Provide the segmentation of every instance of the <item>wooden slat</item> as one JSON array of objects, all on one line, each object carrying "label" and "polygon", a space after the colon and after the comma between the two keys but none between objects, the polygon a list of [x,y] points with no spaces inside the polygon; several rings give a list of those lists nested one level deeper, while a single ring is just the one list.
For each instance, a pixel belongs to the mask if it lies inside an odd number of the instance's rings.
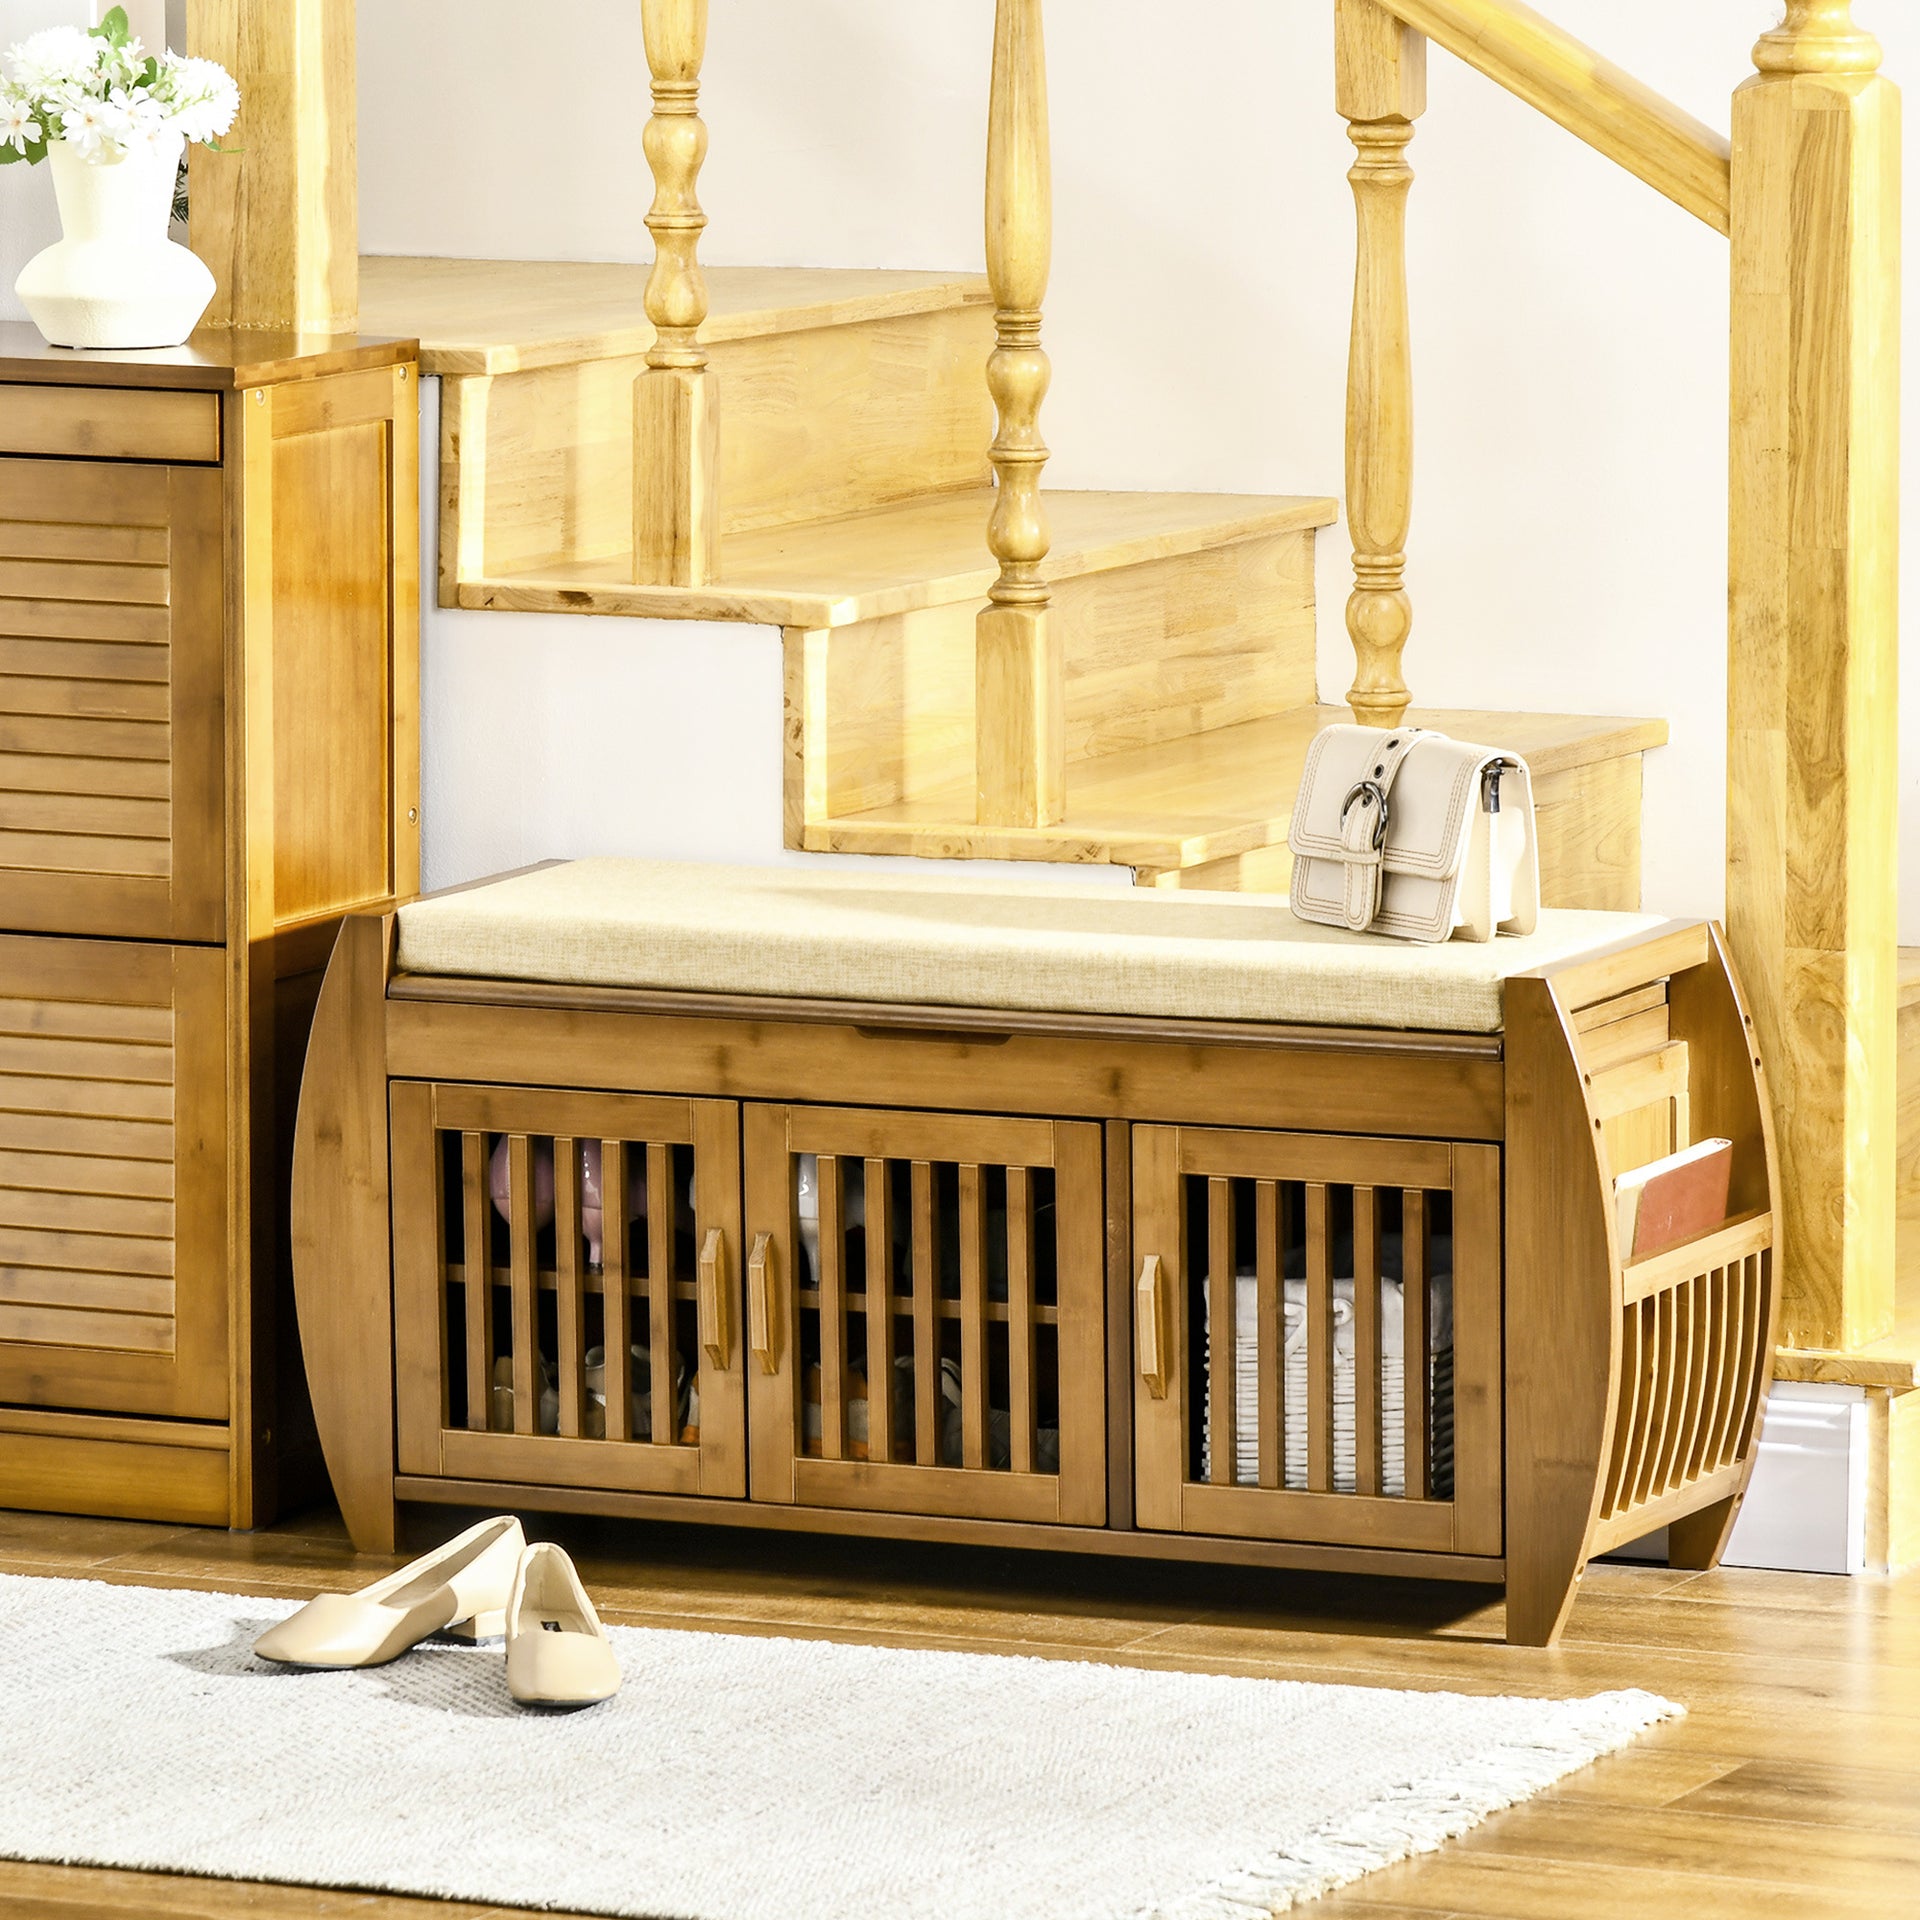
[{"label": "wooden slat", "polygon": [[168,724],[171,716],[171,692],[165,681],[74,678],[0,672],[0,713]]},{"label": "wooden slat", "polygon": [[170,1044],[175,1033],[171,1006],[116,1005],[104,1002],[68,1001],[0,997],[0,1033],[63,1035],[71,1038]]},{"label": "wooden slat", "polygon": [[171,753],[171,733],[168,724],[130,720],[0,712],[0,754],[89,759],[122,759],[140,762],[167,763]]},{"label": "wooden slat", "polygon": [[1674,1485],[1686,1484],[1706,1471],[1706,1455],[1725,1358],[1723,1344],[1726,1270],[1717,1268],[1695,1282],[1695,1358],[1689,1402],[1688,1438],[1676,1461]]},{"label": "wooden slat", "polygon": [[136,799],[107,795],[7,791],[0,786],[0,831],[88,836],[97,839],[128,839],[166,842],[172,833],[172,811],[167,800]]},{"label": "wooden slat", "polygon": [[1640,1415],[1642,1385],[1642,1307],[1636,1303],[1623,1310],[1620,1392],[1601,1507],[1603,1515],[1610,1518],[1622,1511],[1626,1503],[1625,1480],[1631,1443]]},{"label": "wooden slat", "polygon": [[1010,1464],[1015,1473],[1034,1472],[1037,1422],[1034,1322],[1034,1262],[1035,1230],[1030,1169],[1011,1165],[1007,1170],[1007,1232]]},{"label": "wooden slat", "polygon": [[434,1087],[435,1122],[443,1128],[484,1130],[498,1135],[519,1131],[537,1135],[550,1128],[577,1138],[607,1137],[689,1144],[692,1140],[693,1103],[688,1100],[639,1095],[574,1092],[535,1084],[527,1087],[439,1084]]},{"label": "wooden slat", "polygon": [[1728,1437],[1729,1456],[1739,1454],[1744,1437],[1753,1431],[1760,1399],[1765,1390],[1767,1369],[1762,1349],[1767,1339],[1767,1315],[1763,1299],[1769,1283],[1773,1252],[1769,1247],[1749,1256],[1743,1263],[1743,1292],[1747,1336],[1740,1375],[1739,1416]]},{"label": "wooden slat", "polygon": [[172,1316],[175,1304],[175,1282],[171,1277],[16,1265],[0,1265],[0,1302],[113,1312]]},{"label": "wooden slat", "polygon": [[175,1226],[172,1201],[59,1191],[19,1190],[0,1185],[0,1227],[62,1229],[79,1225],[89,1232],[170,1239]]},{"label": "wooden slat", "polygon": [[893,1361],[894,1339],[892,1270],[892,1218],[888,1160],[870,1157],[864,1164],[866,1287],[865,1299],[868,1394],[869,1458],[883,1464],[893,1459]]},{"label": "wooden slat", "polygon": [[1629,1301],[1659,1293],[1680,1280],[1735,1261],[1769,1245],[1774,1237],[1772,1215],[1764,1210],[1735,1218],[1719,1229],[1667,1251],[1628,1263],[1623,1269],[1624,1297]]},{"label": "wooden slat", "polygon": [[845,1251],[844,1190],[840,1159],[833,1154],[816,1155],[818,1272],[816,1276],[821,1377],[821,1457],[839,1461],[847,1458],[847,1322],[844,1267]]},{"label": "wooden slat", "polygon": [[461,1195],[464,1267],[464,1325],[467,1389],[467,1428],[485,1432],[490,1424],[493,1362],[495,1352],[488,1151],[486,1135],[466,1131],[461,1137]]},{"label": "wooden slat", "polygon": [[1278,1184],[1268,1179],[1257,1183],[1255,1193],[1258,1414],[1258,1485],[1272,1490],[1283,1486],[1285,1393],[1284,1326]]},{"label": "wooden slat", "polygon": [[1054,1141],[1052,1123],[1043,1120],[948,1113],[882,1113],[856,1108],[814,1107],[795,1111],[795,1150],[853,1158],[885,1156],[977,1164],[1003,1164],[1013,1159],[1030,1167],[1051,1166]]},{"label": "wooden slat", "polygon": [[674,1188],[671,1147],[657,1140],[647,1142],[649,1351],[651,1380],[650,1437],[654,1444],[675,1444],[678,1439],[676,1415],[673,1271],[677,1198]]},{"label": "wooden slat", "polygon": [[135,527],[166,530],[169,520],[169,476],[164,469],[152,466],[101,466],[81,463],[67,457],[44,460],[12,459],[0,461],[0,514],[9,522],[33,523],[56,522],[86,527]]},{"label": "wooden slat", "polygon": [[0,452],[18,455],[127,459],[160,463],[218,461],[221,455],[219,397],[214,393],[125,388],[96,391],[83,386],[11,384],[0,387]]},{"label": "wooden slat", "polygon": [[1452,1178],[1452,1148],[1446,1141],[1349,1137],[1336,1135],[1195,1126],[1182,1128],[1183,1152],[1188,1169],[1225,1177],[1288,1179],[1337,1185],[1369,1182],[1445,1187]]},{"label": "wooden slat", "polygon": [[1598,1076],[1620,1065],[1663,1050],[1671,1040],[1670,1009],[1663,1003],[1647,1010],[1592,1030],[1580,1039],[1580,1065],[1586,1074]]},{"label": "wooden slat", "polygon": [[1580,1009],[1571,1016],[1571,1023],[1576,1033],[1582,1034],[1650,1009],[1668,1004],[1668,984],[1663,980],[1608,1000],[1597,1002]]},{"label": "wooden slat", "polygon": [[601,1148],[604,1397],[606,1439],[623,1441],[632,1437],[631,1419],[631,1277],[627,1143],[617,1139],[602,1139]]},{"label": "wooden slat", "polygon": [[0,867],[60,874],[105,874],[139,878],[166,878],[171,865],[168,841],[87,835],[14,832],[0,830]]},{"label": "wooden slat", "polygon": [[1691,1411],[1690,1396],[1694,1362],[1693,1280],[1687,1280],[1672,1291],[1667,1309],[1671,1343],[1662,1447],[1649,1482],[1649,1497],[1657,1497],[1673,1488],[1676,1463],[1686,1438]]},{"label": "wooden slat", "polygon": [[16,558],[0,555],[0,598],[45,599],[165,606],[168,600],[169,575],[166,567],[39,558]]},{"label": "wooden slat", "polygon": [[171,1201],[174,1194],[174,1170],[171,1161],[148,1161],[46,1152],[0,1150],[0,1188],[80,1195],[117,1196]]},{"label": "wooden slat", "polygon": [[101,1350],[168,1354],[174,1350],[175,1321],[170,1317],[0,1304],[0,1341]]},{"label": "wooden slat", "polygon": [[1588,1102],[1597,1118],[1606,1121],[1662,1099],[1673,1099],[1686,1093],[1689,1056],[1686,1043],[1679,1040],[1591,1075]]},{"label": "wooden slat", "polygon": [[0,752],[0,790],[11,794],[40,793],[167,801],[171,790],[171,769],[168,760],[93,758],[47,752]]},{"label": "wooden slat", "polygon": [[57,638],[165,646],[171,636],[172,617],[169,608],[123,603],[16,598],[0,600],[0,633],[26,638]]},{"label": "wooden slat", "polygon": [[117,1119],[172,1120],[174,1099],[172,1087],[166,1085],[42,1077],[0,1072],[0,1110]]},{"label": "wooden slat", "polygon": [[1649,1388],[1643,1438],[1632,1485],[1632,1505],[1642,1505],[1658,1491],[1660,1465],[1668,1444],[1668,1422],[1672,1405],[1676,1345],[1673,1292],[1667,1291],[1652,1297]]},{"label": "wooden slat", "polygon": [[1427,1194],[1421,1189],[1407,1189],[1403,1196],[1403,1419],[1406,1499],[1425,1500],[1431,1496],[1431,1418],[1430,1323]]},{"label": "wooden slat", "polygon": [[959,1230],[961,1281],[962,1466],[976,1471],[987,1467],[988,1409],[986,1342],[986,1227],[984,1182],[980,1165],[964,1161],[959,1168]]},{"label": "wooden slat", "polygon": [[1382,1491],[1381,1354],[1381,1303],[1379,1205],[1377,1189],[1362,1185],[1353,1190],[1354,1384],[1356,1492],[1364,1496],[1378,1496]]},{"label": "wooden slat", "polygon": [[1726,1300],[1727,1321],[1726,1332],[1729,1360],[1716,1407],[1710,1441],[1710,1453],[1717,1464],[1726,1465],[1737,1450],[1736,1415],[1739,1403],[1741,1372],[1750,1336],[1746,1281],[1747,1260],[1728,1267],[1729,1283]]},{"label": "wooden slat", "polygon": [[1308,1347],[1308,1489],[1319,1494],[1333,1491],[1333,1298],[1328,1193],[1325,1184],[1311,1181],[1306,1188],[1307,1339]]},{"label": "wooden slat", "polygon": [[1211,1483],[1218,1485],[1233,1485],[1235,1461],[1237,1369],[1235,1363],[1236,1325],[1231,1182],[1214,1176],[1206,1182],[1208,1235],[1208,1416]]},{"label": "wooden slat", "polygon": [[525,1435],[537,1432],[539,1377],[537,1361],[537,1304],[534,1271],[534,1194],[531,1141],[525,1133],[509,1134],[509,1205],[510,1251],[509,1277],[512,1337],[512,1374],[514,1390],[514,1432]]},{"label": "wooden slat", "polygon": [[[579,1438],[584,1432],[584,1345],[583,1328],[580,1146],[575,1139],[558,1135],[553,1142],[555,1181],[556,1307],[558,1430],[561,1437]],[[602,1194],[620,1205],[620,1197]]]},{"label": "wooden slat", "polygon": [[911,1170],[912,1237],[913,1256],[914,1458],[924,1468],[940,1463],[941,1393],[938,1345],[938,1314],[940,1299],[932,1165],[927,1160],[914,1160]]},{"label": "wooden slat", "polygon": [[91,1157],[123,1158],[147,1162],[172,1163],[175,1153],[174,1131],[171,1123],[89,1116],[52,1115],[33,1111],[9,1112],[0,1100],[0,1148],[69,1152]]},{"label": "wooden slat", "polygon": [[133,1273],[163,1278],[174,1273],[174,1245],[172,1239],[25,1228],[0,1228],[0,1265],[45,1266],[97,1272]]},{"label": "wooden slat", "polygon": [[95,525],[0,518],[0,556],[22,559],[56,559],[165,568],[169,557],[169,540],[165,526]]},{"label": "wooden slat", "polygon": [[114,1081],[130,1084],[172,1086],[174,1079],[174,1055],[172,1045],[58,1036],[0,1034],[0,1073],[64,1079]]},{"label": "wooden slat", "polygon": [[0,635],[0,673],[16,676],[167,684],[170,673],[170,649],[149,643],[95,642]]}]

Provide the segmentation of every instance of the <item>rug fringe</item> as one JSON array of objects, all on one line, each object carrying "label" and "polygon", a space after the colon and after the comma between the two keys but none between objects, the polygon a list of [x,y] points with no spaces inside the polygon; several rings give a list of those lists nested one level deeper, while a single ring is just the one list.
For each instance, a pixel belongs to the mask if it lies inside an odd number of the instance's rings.
[{"label": "rug fringe", "polygon": [[1415,1854],[1436,1850],[1489,1815],[1534,1796],[1587,1764],[1619,1749],[1652,1725],[1684,1716],[1685,1707],[1640,1689],[1597,1695],[1576,1704],[1559,1738],[1495,1747],[1448,1776],[1406,1783],[1367,1807],[1328,1823],[1288,1850],[1238,1872],[1189,1899],[1141,1913],[1136,1920],[1267,1920]]}]

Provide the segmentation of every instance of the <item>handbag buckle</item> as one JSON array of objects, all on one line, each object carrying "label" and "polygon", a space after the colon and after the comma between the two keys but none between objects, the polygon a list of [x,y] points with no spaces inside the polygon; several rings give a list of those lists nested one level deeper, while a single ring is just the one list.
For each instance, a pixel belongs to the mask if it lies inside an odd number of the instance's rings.
[{"label": "handbag buckle", "polygon": [[1384,849],[1389,829],[1389,803],[1386,791],[1373,779],[1363,779],[1351,788],[1343,803],[1340,817],[1343,830],[1348,815],[1356,802],[1370,799],[1377,809],[1372,838],[1372,850],[1377,853]]}]

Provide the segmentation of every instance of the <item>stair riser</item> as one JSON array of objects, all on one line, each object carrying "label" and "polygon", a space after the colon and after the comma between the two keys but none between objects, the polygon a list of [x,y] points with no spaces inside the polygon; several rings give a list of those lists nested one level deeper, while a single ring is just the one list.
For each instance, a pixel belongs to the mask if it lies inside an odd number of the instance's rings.
[{"label": "stair riser", "polygon": [[[1543,905],[1551,907],[1635,912],[1641,905],[1640,840],[1641,756],[1633,755],[1535,778]],[[1139,884],[1190,889],[1285,892],[1290,884],[1292,856],[1282,843],[1226,859],[1169,871],[1138,870]]]},{"label": "stair riser", "polygon": [[[1053,588],[1052,626],[1064,650],[1068,768],[1119,750],[1169,741],[1311,703],[1314,697],[1313,533],[1294,531],[1058,581]],[[959,783],[971,792],[974,746],[974,622],[983,601],[972,601],[816,632],[787,629],[789,792],[801,794],[806,817],[814,820],[913,799]]]},{"label": "stair riser", "polygon": [[[993,339],[991,313],[975,306],[716,343],[710,356],[720,392],[720,536],[860,511],[912,496],[984,483],[993,422],[982,370]],[[623,555],[631,551],[633,387],[645,360],[634,355],[476,378],[446,378],[442,413],[442,564],[468,579]]]}]

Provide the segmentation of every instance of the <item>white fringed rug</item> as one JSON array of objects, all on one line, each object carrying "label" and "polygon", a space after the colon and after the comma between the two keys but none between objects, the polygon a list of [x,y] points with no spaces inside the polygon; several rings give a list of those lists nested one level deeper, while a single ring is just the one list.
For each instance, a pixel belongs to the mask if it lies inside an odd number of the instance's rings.
[{"label": "white fringed rug", "polygon": [[0,1575],[0,1857],[423,1894],[666,1920],[1255,1920],[1466,1831],[1491,1812],[1528,1797],[1680,1709],[1641,1691],[1571,1701],[1483,1698],[692,1632],[613,1629],[626,1683],[617,1700],[575,1715],[521,1711],[507,1697],[499,1648],[433,1644],[375,1672],[327,1674],[268,1668],[249,1647],[288,1602]]}]

